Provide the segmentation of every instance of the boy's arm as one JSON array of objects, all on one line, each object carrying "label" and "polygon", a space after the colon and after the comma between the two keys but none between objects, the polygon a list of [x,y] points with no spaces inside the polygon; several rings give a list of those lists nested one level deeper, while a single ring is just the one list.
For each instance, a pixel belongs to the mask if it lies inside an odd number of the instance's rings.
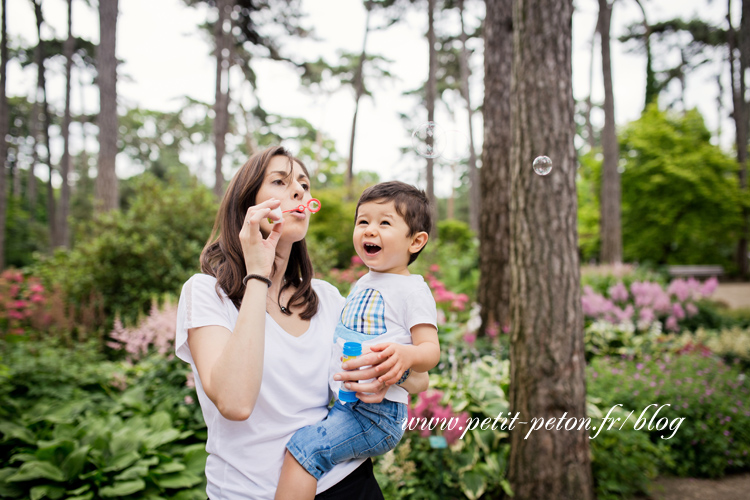
[{"label": "boy's arm", "polygon": [[425,372],[416,372],[412,370],[404,382],[397,385],[407,390],[411,394],[418,394],[425,391],[429,388],[429,375]]},{"label": "boy's arm", "polygon": [[398,382],[407,369],[419,372],[426,372],[438,364],[440,357],[440,349],[436,326],[429,324],[418,324],[411,328],[413,345],[406,345],[394,343],[384,343],[371,346],[372,351],[378,353],[378,358],[388,358],[378,366],[385,372],[378,377],[379,381],[392,385]]}]

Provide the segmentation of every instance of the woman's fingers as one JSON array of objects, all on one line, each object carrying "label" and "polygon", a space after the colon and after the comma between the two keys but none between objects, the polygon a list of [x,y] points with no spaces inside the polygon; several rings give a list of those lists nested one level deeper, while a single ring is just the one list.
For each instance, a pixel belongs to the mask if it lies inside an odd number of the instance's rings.
[{"label": "woman's fingers", "polygon": [[[365,354],[353,359],[346,362],[342,367],[343,369],[348,370],[354,370],[368,365],[377,366],[384,362],[384,360],[379,358],[377,353],[371,352],[372,353]],[[382,374],[382,371],[378,372]]]}]

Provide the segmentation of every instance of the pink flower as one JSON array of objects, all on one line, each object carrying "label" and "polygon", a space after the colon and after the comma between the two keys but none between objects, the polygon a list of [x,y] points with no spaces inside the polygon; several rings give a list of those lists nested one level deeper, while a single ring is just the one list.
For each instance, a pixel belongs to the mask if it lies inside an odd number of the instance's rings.
[{"label": "pink flower", "polygon": [[504,334],[508,334],[509,333],[511,328],[510,324],[507,324],[502,327],[502,331]]},{"label": "pink flower", "polygon": [[617,284],[609,288],[608,292],[611,299],[617,302],[622,302],[627,301],[629,297],[628,290],[622,282],[618,282]]},{"label": "pink flower", "polygon": [[18,300],[14,302],[11,307],[13,307],[16,309],[22,309],[26,308],[28,304],[26,301],[22,300]]},{"label": "pink flower", "polygon": [[30,287],[30,291],[34,293],[43,293],[44,291],[44,287],[40,284],[35,284]]},{"label": "pink flower", "polygon": [[44,302],[44,297],[40,294],[34,293],[30,298],[31,302],[36,304]]},{"label": "pink flower", "polygon": [[678,320],[684,319],[685,315],[685,312],[680,303],[674,303],[672,306],[672,315]]},{"label": "pink flower", "polygon": [[451,306],[456,309],[460,311],[463,311],[465,308],[465,303],[459,300],[453,300]]},{"label": "pink flower", "polygon": [[195,383],[194,374],[195,373],[191,372],[187,374],[186,379],[186,386],[189,388],[195,388]]},{"label": "pink flower", "polygon": [[194,402],[193,398],[189,395],[186,395],[184,399],[185,403],[189,405],[193,404]]},{"label": "pink flower", "polygon": [[437,264],[432,264],[429,268],[430,271],[433,272],[439,272],[440,268],[441,267]]},{"label": "pink flower", "polygon": [[19,285],[14,284],[10,286],[9,291],[9,296],[12,297],[16,297],[18,294],[20,290],[20,289]]},{"label": "pink flower", "polygon": [[456,296],[456,300],[458,300],[465,303],[469,301],[469,297],[465,294],[461,293]]},{"label": "pink flower", "polygon": [[652,309],[648,308],[642,308],[639,312],[639,318],[641,322],[648,323],[653,323],[653,322],[656,318],[656,317]]},{"label": "pink flower", "polygon": [[352,266],[364,265],[362,264],[364,264],[362,260],[359,256],[356,255],[351,258],[351,262]]},{"label": "pink flower", "polygon": [[666,330],[676,331],[674,332],[679,331],[678,323],[676,318],[673,316],[669,316],[666,321],[665,326]]},{"label": "pink flower", "polygon": [[718,286],[718,280],[716,277],[712,277],[705,281],[700,291],[704,297],[709,297],[715,291]]},{"label": "pink flower", "polygon": [[499,324],[496,322],[494,322],[487,327],[486,332],[489,337],[494,338],[498,336],[499,332]]},{"label": "pink flower", "polygon": [[468,332],[463,336],[463,340],[469,344],[473,344],[476,340],[476,336],[473,332]]}]

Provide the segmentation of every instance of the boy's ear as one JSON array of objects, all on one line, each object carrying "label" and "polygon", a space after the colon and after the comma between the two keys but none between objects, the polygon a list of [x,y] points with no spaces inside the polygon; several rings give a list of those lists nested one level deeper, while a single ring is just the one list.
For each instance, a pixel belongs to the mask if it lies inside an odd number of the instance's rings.
[{"label": "boy's ear", "polygon": [[409,251],[412,254],[416,253],[422,249],[426,244],[429,238],[429,234],[423,231],[416,234],[412,237],[412,243],[410,244]]}]

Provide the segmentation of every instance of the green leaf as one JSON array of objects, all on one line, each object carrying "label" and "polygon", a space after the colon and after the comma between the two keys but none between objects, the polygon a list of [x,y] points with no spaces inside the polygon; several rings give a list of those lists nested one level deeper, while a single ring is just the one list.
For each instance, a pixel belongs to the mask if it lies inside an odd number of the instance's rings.
[{"label": "green leaf", "polygon": [[147,477],[149,470],[147,466],[140,465],[137,462],[136,464],[114,477],[114,481],[123,481],[141,478]]},{"label": "green leaf", "polygon": [[32,432],[26,428],[10,422],[0,422],[0,431],[3,435],[2,441],[8,441],[11,439],[17,439],[28,444],[36,444],[36,439]]},{"label": "green leaf", "polygon": [[203,478],[188,471],[184,471],[176,474],[159,477],[156,481],[159,486],[163,488],[168,488],[177,489],[188,488],[200,484],[203,480]]},{"label": "green leaf", "polygon": [[80,495],[85,492],[86,492],[90,489],[91,485],[89,484],[85,484],[79,488],[72,490],[67,493],[70,495]]},{"label": "green leaf", "polygon": [[21,462],[26,462],[34,460],[38,460],[37,459],[36,455],[31,454],[27,453],[21,453],[14,455],[9,459],[8,463],[12,463],[20,461]]},{"label": "green leaf", "polygon": [[146,488],[145,482],[139,478],[135,480],[122,482],[117,482],[111,486],[106,486],[99,489],[100,496],[109,498],[116,497],[122,497],[130,495],[142,490]]},{"label": "green leaf", "polygon": [[7,478],[7,482],[12,482],[27,481],[35,479],[48,479],[61,482],[65,480],[65,476],[62,470],[48,462],[25,462],[18,470],[15,474]]},{"label": "green leaf", "polygon": [[83,470],[90,448],[91,447],[87,445],[77,449],[67,456],[61,465],[61,468],[65,475],[67,480],[70,480],[78,476]]},{"label": "green leaf", "polygon": [[151,428],[157,431],[167,430],[172,428],[172,420],[170,416],[166,411],[160,411],[153,414],[149,417],[149,423]]},{"label": "green leaf", "polygon": [[36,486],[31,488],[29,493],[31,500],[39,500],[46,497],[55,500],[61,498],[65,494],[66,490],[61,487],[49,485],[42,485],[40,486]]},{"label": "green leaf", "polygon": [[461,488],[463,492],[469,500],[477,500],[486,491],[487,483],[484,475],[474,471],[468,471],[460,478]]},{"label": "green leaf", "polygon": [[161,474],[166,474],[175,472],[179,472],[185,470],[186,468],[185,464],[178,462],[170,462],[163,464],[154,470],[154,473]]},{"label": "green leaf", "polygon": [[169,429],[164,431],[159,431],[148,436],[144,441],[144,445],[150,450],[154,450],[163,445],[178,439],[180,435],[180,431],[173,429]]},{"label": "green leaf", "polygon": [[69,497],[65,500],[92,500],[93,498],[93,492],[89,492],[84,495]]},{"label": "green leaf", "polygon": [[117,471],[122,470],[131,465],[142,456],[133,450],[122,455],[115,457],[110,461],[110,465],[101,471],[106,472]]}]

